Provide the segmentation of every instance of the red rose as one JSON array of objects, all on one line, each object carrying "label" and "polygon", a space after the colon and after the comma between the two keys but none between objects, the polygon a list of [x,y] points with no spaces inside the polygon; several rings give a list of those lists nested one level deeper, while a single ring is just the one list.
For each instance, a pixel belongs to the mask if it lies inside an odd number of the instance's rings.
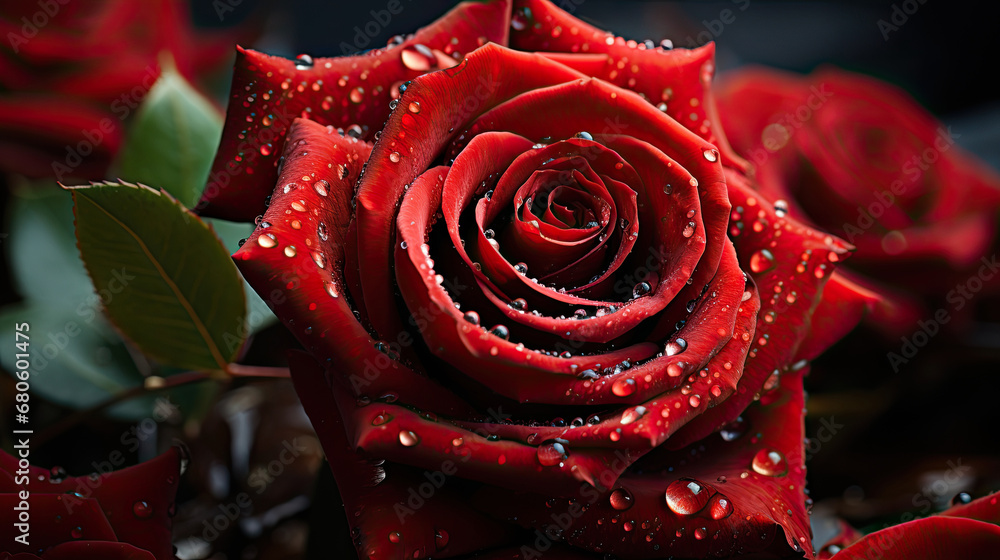
[{"label": "red rose", "polygon": [[[34,467],[23,468],[17,458],[0,451],[0,515],[5,537],[0,549],[0,559],[25,560],[39,558],[46,560],[77,559],[169,560],[174,558],[171,541],[171,520],[174,510],[174,499],[181,470],[182,456],[177,447],[147,462],[117,471],[70,478],[58,466],[50,470]],[[27,547],[15,537],[26,533]],[[15,523],[25,523],[28,531],[22,531]],[[28,492],[26,500],[21,492]]]},{"label": "red rose", "polygon": [[[848,250],[845,244],[781,214],[748,183],[719,130],[708,89],[713,67],[712,48],[674,51],[626,41],[593,28],[543,1],[461,6],[416,36],[428,44],[462,43],[466,29],[492,25],[502,43],[510,21],[512,46],[560,52],[526,53],[487,43],[449,68],[413,77],[390,103],[389,89],[414,51],[446,65],[430,46],[412,41],[358,58],[310,60],[299,65],[246,51],[236,70],[227,125],[216,166],[230,184],[214,177],[203,199],[216,214],[242,218],[266,207],[255,231],[234,257],[244,275],[312,355],[293,355],[292,379],[333,464],[362,557],[445,557],[496,547],[523,553],[564,546],[628,557],[695,556],[812,550],[803,487],[802,376],[810,359],[836,338],[810,329],[813,319],[841,327],[836,305],[814,317],[824,285]],[[353,77],[339,85],[342,64],[354,65],[382,106],[352,109]],[[321,120],[273,119],[280,110]],[[365,124],[355,136],[337,129],[350,122]],[[480,14],[500,18],[477,24]]]},{"label": "red rose", "polygon": [[200,36],[190,28],[187,3],[176,0],[158,0],[140,3],[123,0],[79,2],[48,0],[39,2],[5,2],[0,9],[0,151],[0,171],[11,171],[31,177],[101,177],[122,142],[122,121],[133,112],[159,75],[159,57],[165,50],[171,54],[180,72],[190,78],[215,68],[229,56],[234,33],[216,33],[211,37]]},{"label": "red rose", "polygon": [[930,517],[904,522],[864,536],[846,525],[840,535],[820,549],[818,559],[825,560],[835,556],[838,560],[862,560],[870,558],[880,558],[886,560],[909,560],[917,557],[926,560],[950,560],[954,558],[992,558],[1000,548],[1000,505],[997,494],[992,494],[966,504],[957,505]]},{"label": "red rose", "polygon": [[754,69],[735,72],[718,90],[721,118],[736,149],[757,165],[756,177],[762,192],[772,200],[785,200],[792,216],[845,239],[857,247],[847,271],[842,269],[829,284],[846,298],[860,290],[874,290],[865,296],[874,311],[871,323],[889,329],[911,327],[920,309],[911,296],[940,296],[977,274],[985,282],[996,276],[996,265],[986,256],[995,238],[1000,195],[1000,175],[956,145],[954,134],[901,90],[878,80],[829,68],[804,77],[773,70]]}]

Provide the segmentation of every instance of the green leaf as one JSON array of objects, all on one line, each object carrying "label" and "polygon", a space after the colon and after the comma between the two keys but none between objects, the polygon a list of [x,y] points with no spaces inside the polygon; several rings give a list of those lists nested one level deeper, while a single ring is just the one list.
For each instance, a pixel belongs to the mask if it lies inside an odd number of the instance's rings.
[{"label": "green leaf", "polygon": [[[6,307],[0,313],[0,335],[14,341],[16,323],[29,323],[30,391],[49,401],[77,410],[94,407],[123,392],[143,384],[144,378],[135,365],[124,343],[105,322],[98,309],[89,306],[84,312],[79,309],[58,309],[40,301]],[[196,398],[205,388],[194,385],[174,388],[167,393],[137,397],[115,405],[106,411],[108,415],[121,420],[133,420],[149,416],[157,398],[168,398],[184,415],[195,408]],[[15,372],[15,352],[1,352],[0,363],[9,372]]]},{"label": "green leaf", "polygon": [[136,182],[158,185],[190,208],[196,204],[206,183],[211,164],[220,139],[223,125],[222,114],[184,79],[169,61],[164,64],[160,77],[144,99],[132,123],[117,162],[118,175]]},{"label": "green leaf", "polygon": [[241,276],[213,229],[167,193],[144,186],[121,182],[67,188],[72,192],[75,206],[78,245],[83,260],[108,316],[121,332],[145,353],[168,365],[198,370],[223,369],[235,358],[246,338],[246,305]]}]

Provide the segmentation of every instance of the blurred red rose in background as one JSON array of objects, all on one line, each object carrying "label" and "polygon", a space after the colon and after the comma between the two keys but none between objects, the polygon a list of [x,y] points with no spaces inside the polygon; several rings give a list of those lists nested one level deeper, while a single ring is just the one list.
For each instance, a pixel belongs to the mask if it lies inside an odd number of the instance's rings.
[{"label": "blurred red rose in background", "polygon": [[763,193],[772,199],[786,201],[786,210],[801,220],[847,240],[858,248],[847,266],[838,272],[839,281],[830,282],[845,294],[852,291],[868,299],[872,311],[871,324],[891,332],[911,327],[923,310],[918,296],[944,296],[957,309],[986,283],[997,280],[997,264],[989,252],[995,238],[1000,195],[1000,175],[956,144],[957,132],[942,124],[901,89],[872,78],[835,69],[823,69],[805,77],[772,69],[754,68],[736,71],[721,80],[717,93],[722,123],[735,149],[756,165],[756,178]]},{"label": "blurred red rose in background", "polygon": [[169,53],[181,74],[191,80],[211,70],[220,71],[232,55],[232,45],[241,35],[231,30],[208,33],[193,30],[186,1],[176,0],[74,2],[67,0],[45,0],[38,2],[4,2],[0,11],[0,171],[13,172],[33,178],[52,177],[63,181],[66,177],[101,178],[122,141],[123,121],[136,109],[159,75],[161,54]]}]

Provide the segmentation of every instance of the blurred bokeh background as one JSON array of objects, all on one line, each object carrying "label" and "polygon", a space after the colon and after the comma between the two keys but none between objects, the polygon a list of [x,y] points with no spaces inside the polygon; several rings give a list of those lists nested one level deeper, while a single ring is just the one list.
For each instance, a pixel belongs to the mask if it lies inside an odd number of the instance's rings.
[{"label": "blurred bokeh background", "polygon": [[[70,339],[40,384],[68,384],[68,391],[40,395],[46,402],[36,416],[40,430],[34,462],[64,467],[70,473],[88,473],[114,449],[124,450],[130,463],[147,459],[174,440],[186,442],[195,460],[185,477],[175,526],[181,558],[299,558],[354,554],[343,513],[319,446],[288,382],[278,380],[204,384],[120,402],[114,398],[160,373],[124,345],[99,317],[88,322],[86,336]],[[69,8],[52,26],[66,27],[64,41],[26,52],[31,63],[7,50],[0,53],[0,132],[0,212],[0,298],[3,320],[27,316],[59,333],[60,309],[87,305],[90,284],[76,258],[68,198],[50,192],[56,178],[17,167],[31,162],[16,146],[31,124],[15,119],[30,98],[45,95],[53,116],[83,100],[106,113],[117,99],[143,85],[147,67],[158,64],[158,50],[171,49],[182,73],[209,98],[225,103],[234,43],[285,56],[331,56],[378,46],[434,20],[455,3],[442,0],[403,0],[404,16],[391,19],[367,44],[357,40],[358,32],[385,3],[324,0],[193,0],[175,9],[167,2],[138,3],[129,20],[104,22],[109,41],[85,60],[73,50],[73,38],[93,30],[74,28]],[[974,298],[971,320],[933,338],[916,358],[894,371],[885,355],[901,345],[861,328],[819,358],[810,379],[807,423],[809,484],[818,532],[834,514],[868,530],[897,522],[904,511],[923,514],[942,508],[963,491],[975,496],[1000,488],[1000,439],[996,434],[1000,355],[1000,301]],[[720,73],[752,63],[805,73],[827,64],[871,75],[902,87],[957,133],[959,144],[1000,169],[1000,96],[991,76],[1000,42],[988,26],[1000,17],[1000,5],[936,0],[821,2],[746,0],[679,2],[575,0],[561,3],[586,21],[634,39],[671,39],[678,48],[717,42]],[[279,367],[294,340],[262,312],[244,363]],[[110,141],[63,180],[96,180],[115,156]],[[248,226],[218,224],[230,249],[249,231]],[[20,7],[0,8],[5,21],[19,29]],[[9,402],[11,377],[0,375],[0,401]],[[216,521],[236,502],[243,512],[223,524]],[[278,459],[289,445],[297,451],[291,462]],[[902,23],[892,15],[904,5],[911,12]],[[86,392],[85,404],[73,399]]]}]

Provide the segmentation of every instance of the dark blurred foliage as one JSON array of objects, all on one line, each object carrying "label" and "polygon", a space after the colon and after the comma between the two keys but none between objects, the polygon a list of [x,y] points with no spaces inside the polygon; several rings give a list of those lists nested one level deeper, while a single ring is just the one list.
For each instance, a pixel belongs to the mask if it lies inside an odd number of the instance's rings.
[{"label": "dark blurred foliage", "polygon": [[[959,491],[978,496],[1000,488],[1000,451],[995,433],[996,395],[1000,394],[1000,303],[977,297],[973,322],[948,325],[895,372],[886,353],[900,352],[903,341],[882,339],[870,331],[856,331],[818,360],[807,383],[809,393],[807,424],[810,496],[817,502],[814,519],[833,513],[869,530],[899,521],[903,512],[926,514],[944,507]],[[803,73],[828,63],[899,84],[961,135],[958,142],[996,166],[1000,166],[1000,95],[992,84],[990,60],[1000,49],[1000,42],[987,26],[1000,17],[1000,4],[908,0],[917,9],[885,39],[878,22],[891,19],[901,0],[835,2],[783,2],[759,0],[680,2],[577,0],[576,16],[636,40],[670,38],[680,47],[716,40],[721,71],[748,64],[763,64]],[[288,382],[272,381],[221,387],[197,424],[160,422],[158,437],[187,439],[196,460],[185,479],[177,521],[177,539],[200,558],[284,558],[311,557],[349,557],[353,553],[345,515],[328,469],[311,440],[306,451],[258,495],[252,474],[276,459],[290,438],[309,438],[309,430]],[[228,0],[223,11],[210,0],[192,0],[192,14],[198,27],[212,29],[266,16],[262,35],[251,47],[277,54],[340,55],[342,41],[353,45],[359,29],[372,20],[370,10],[385,8],[385,1],[351,2],[324,0]],[[71,474],[89,472],[109,449],[121,448],[120,435],[130,426],[95,416],[53,437],[35,451],[37,464],[63,464]],[[431,22],[454,4],[444,0],[401,0],[405,11],[380,28],[366,48],[383,45],[392,37]],[[272,326],[258,335],[244,363],[280,366],[285,358],[277,349],[296,346],[281,326]],[[238,500],[241,492],[252,498],[251,512],[203,544],[207,524]],[[0,271],[0,304],[15,301],[6,258]],[[51,425],[69,412],[52,405],[39,413],[38,424]],[[126,458],[130,464],[152,452],[141,447]],[[310,508],[299,499],[303,494],[315,497]],[[730,23],[722,23],[724,9],[732,12]],[[10,377],[0,375],[0,384],[9,385]]]}]

